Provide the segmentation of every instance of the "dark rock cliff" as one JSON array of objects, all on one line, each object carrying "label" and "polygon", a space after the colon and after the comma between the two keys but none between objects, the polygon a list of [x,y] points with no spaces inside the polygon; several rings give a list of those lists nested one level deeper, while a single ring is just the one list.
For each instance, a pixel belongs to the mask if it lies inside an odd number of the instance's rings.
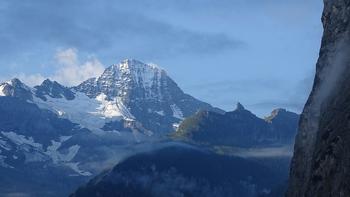
[{"label": "dark rock cliff", "polygon": [[300,121],[299,132],[296,138],[294,157],[292,162],[289,185],[286,197],[301,197],[305,196],[310,197],[350,196],[350,126],[349,122],[350,118],[350,53],[350,27],[349,23],[350,15],[350,0],[324,0],[325,5],[322,20],[324,27],[324,32],[320,54],[316,69],[316,75],[313,89],[304,110]]}]

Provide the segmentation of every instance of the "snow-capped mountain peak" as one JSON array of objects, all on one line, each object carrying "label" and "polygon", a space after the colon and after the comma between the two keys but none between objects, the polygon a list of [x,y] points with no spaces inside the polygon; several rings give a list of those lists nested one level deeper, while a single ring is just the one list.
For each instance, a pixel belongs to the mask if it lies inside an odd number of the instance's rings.
[{"label": "snow-capped mountain peak", "polygon": [[[119,105],[124,106],[127,111],[144,125],[147,129],[155,131],[171,131],[173,123],[177,123],[187,116],[191,115],[200,109],[216,110],[213,107],[194,98],[184,93],[178,86],[167,74],[163,69],[156,65],[152,64],[147,64],[137,60],[131,59],[127,59],[117,64],[115,64],[107,68],[100,77],[89,79],[73,89],[95,99],[102,94],[106,96],[105,99],[114,103],[118,101]],[[164,122],[160,127],[158,122]]]},{"label": "snow-capped mountain peak", "polygon": [[44,80],[41,85],[37,86],[34,87],[35,91],[35,95],[43,100],[47,100],[46,96],[48,96],[52,98],[64,98],[68,100],[73,100],[75,97],[74,93],[68,88],[63,86],[57,82],[56,81],[52,81],[48,79]]},{"label": "snow-capped mountain peak", "polygon": [[10,86],[14,88],[22,88],[28,90],[29,90],[31,89],[17,78],[14,78],[1,84],[0,85],[0,86],[4,87],[5,86]]},{"label": "snow-capped mountain peak", "polygon": [[[165,71],[158,66],[154,64],[147,64],[137,60],[131,59],[127,59],[118,64],[115,64],[106,69],[105,71],[99,79],[106,77],[115,77],[114,80],[121,79],[118,77],[125,75],[132,75],[129,77],[134,77],[130,79],[132,80],[133,79],[137,81],[141,78],[144,79],[146,75],[148,79],[151,79],[155,77],[160,73],[166,74],[165,73]],[[144,81],[145,83],[150,82],[148,81]]]},{"label": "snow-capped mountain peak", "polygon": [[166,83],[167,76],[165,71],[157,66],[153,64],[146,64],[134,59],[127,59],[118,64],[115,64],[107,68],[100,77],[94,79],[90,79],[84,82],[80,85],[75,88],[78,91],[86,93],[90,97],[95,97],[102,93],[106,95],[109,100],[113,100],[117,97],[121,97],[125,102],[128,96],[132,94],[131,91],[136,90],[138,93],[137,97],[152,99],[162,99],[160,91],[160,87],[162,82]]},{"label": "snow-capped mountain peak", "polygon": [[173,125],[177,124],[185,118],[202,109],[208,110],[219,111],[208,104],[200,101],[183,92],[173,80],[168,76],[164,70],[153,64],[147,64],[137,60],[131,59],[127,59],[117,64],[113,65],[107,68],[100,77],[88,79],[79,86],[70,88],[62,85],[55,81],[45,80],[41,85],[30,88],[25,85],[16,78],[7,83],[0,84],[0,96],[4,96],[17,97],[21,99],[37,105],[39,108],[52,111],[60,117],[67,119],[81,126],[97,133],[123,130],[126,124],[131,121],[139,128],[148,135],[150,130],[155,133],[166,133],[174,130]]},{"label": "snow-capped mountain peak", "polygon": [[155,70],[160,70],[165,71],[158,66],[159,65],[153,64],[147,64],[142,62],[138,60],[132,59],[126,59],[120,62],[122,63],[114,65],[110,66],[112,67],[119,67],[123,69],[121,70],[129,70],[142,69],[147,68]]},{"label": "snow-capped mountain peak", "polygon": [[62,175],[68,180],[76,176],[88,176],[94,174],[110,163],[112,158],[130,148],[128,151],[134,151],[135,146],[142,143],[158,141],[174,130],[174,125],[178,125],[183,119],[200,110],[218,110],[210,105],[200,101],[182,91],[175,82],[168,76],[164,70],[152,64],[146,64],[136,60],[126,60],[118,64],[108,67],[101,76],[87,80],[77,87],[66,87],[54,81],[46,80],[40,85],[30,88],[17,79],[6,82],[0,84],[0,173],[14,169],[17,176],[22,169],[25,174],[34,176],[49,171],[53,176]]},{"label": "snow-capped mountain peak", "polygon": [[0,84],[0,96],[10,96],[19,98],[25,100],[30,100],[32,99],[32,95],[31,90],[28,86],[21,82],[19,79],[15,78],[11,80]]},{"label": "snow-capped mountain peak", "polygon": [[[97,80],[98,85],[101,87],[102,91],[108,95],[109,97],[113,97],[117,96],[124,97],[129,94],[132,89],[138,89],[142,97],[161,99],[160,90],[161,82],[165,79],[166,75],[165,71],[161,69],[157,66],[143,63],[139,61],[127,59],[118,64],[113,65],[106,69],[105,71]],[[120,90],[116,95],[114,91],[116,89]]]}]

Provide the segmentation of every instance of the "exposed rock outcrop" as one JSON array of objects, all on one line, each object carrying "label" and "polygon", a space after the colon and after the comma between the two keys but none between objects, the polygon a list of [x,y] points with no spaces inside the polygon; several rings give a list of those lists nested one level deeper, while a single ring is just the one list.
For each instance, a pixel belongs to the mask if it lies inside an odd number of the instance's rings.
[{"label": "exposed rock outcrop", "polygon": [[349,22],[350,16],[350,0],[324,0],[325,7],[322,19],[324,27],[324,32],[320,54],[316,69],[316,75],[313,89],[301,117],[298,136],[297,134],[294,156],[292,163],[289,185],[286,197],[311,197],[350,196],[350,127],[349,123],[350,115],[350,50],[350,26]]}]

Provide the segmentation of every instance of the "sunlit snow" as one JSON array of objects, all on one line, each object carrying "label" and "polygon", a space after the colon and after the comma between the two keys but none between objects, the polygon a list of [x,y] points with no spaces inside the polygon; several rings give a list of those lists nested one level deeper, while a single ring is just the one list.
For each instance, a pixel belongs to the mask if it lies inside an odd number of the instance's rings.
[{"label": "sunlit snow", "polygon": [[83,93],[77,92],[74,100],[67,100],[64,98],[52,98],[47,96],[47,101],[44,101],[39,98],[34,97],[34,102],[41,108],[48,109],[56,113],[62,117],[62,118],[66,118],[73,122],[78,124],[85,128],[89,129],[94,132],[103,132],[101,128],[108,122],[115,120],[128,119],[135,119],[128,110],[122,103],[120,98],[116,98],[112,101],[108,101],[105,94],[101,94],[95,98],[97,99],[90,98]]}]

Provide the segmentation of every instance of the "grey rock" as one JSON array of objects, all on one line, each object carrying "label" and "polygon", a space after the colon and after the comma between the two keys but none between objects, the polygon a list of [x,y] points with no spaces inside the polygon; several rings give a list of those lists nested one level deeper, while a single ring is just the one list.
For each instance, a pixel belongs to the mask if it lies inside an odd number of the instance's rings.
[{"label": "grey rock", "polygon": [[68,100],[73,100],[75,97],[74,93],[68,88],[63,86],[57,82],[56,81],[52,81],[48,79],[45,79],[40,86],[36,86],[34,87],[36,96],[40,98],[45,101],[48,99],[44,96],[49,96],[53,98],[64,98]]},{"label": "grey rock", "polygon": [[316,68],[316,75],[312,91],[302,114],[298,134],[296,138],[295,150],[291,168],[287,197],[327,197],[334,196],[341,197],[350,196],[350,137],[349,133],[350,97],[350,72],[349,68],[350,64],[350,53],[349,49],[350,45],[350,26],[349,22],[350,12],[350,0],[324,0],[325,7],[322,18],[324,30],[320,55]]},{"label": "grey rock", "polygon": [[16,78],[15,78],[10,81],[3,83],[0,84],[0,86],[2,90],[2,92],[5,96],[9,96],[19,98],[23,100],[32,100],[32,93],[29,87],[27,86],[18,79]]},{"label": "grey rock", "polygon": [[[109,100],[113,100],[115,97],[119,98],[135,118],[139,122],[147,129],[157,134],[163,134],[174,130],[173,124],[179,122],[184,118],[190,116],[200,110],[208,110],[223,113],[223,111],[184,93],[173,80],[169,77],[165,71],[157,66],[143,63],[137,60],[128,59],[118,64],[108,67],[100,77],[87,80],[78,86],[72,89],[84,93],[90,97],[94,98],[102,93],[106,95]],[[173,112],[178,110],[179,114]]]}]

